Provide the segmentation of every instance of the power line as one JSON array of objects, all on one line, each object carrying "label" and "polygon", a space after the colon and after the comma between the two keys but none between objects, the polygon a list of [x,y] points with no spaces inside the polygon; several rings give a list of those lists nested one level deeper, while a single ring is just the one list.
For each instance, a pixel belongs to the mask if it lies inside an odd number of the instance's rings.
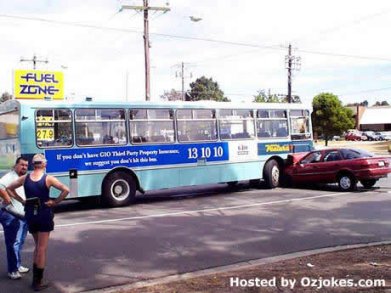
[{"label": "power line", "polygon": [[[139,33],[143,33],[143,31],[134,29],[133,30],[129,29],[110,27],[82,23],[76,22],[71,22],[55,20],[41,18],[10,15],[0,14],[0,18],[7,18],[24,20],[31,21],[36,21],[55,24],[72,26],[90,28],[94,29],[103,30],[122,32]],[[150,33],[150,35],[179,39],[200,41],[225,44],[231,45],[242,46],[257,48],[264,48],[280,50],[286,50],[283,47],[274,45],[261,45],[230,41],[221,40],[208,38],[204,38],[184,36],[167,34],[161,33]]]},{"label": "power line", "polygon": [[299,51],[303,53],[311,54],[322,55],[338,57],[350,58],[361,59],[371,60],[386,61],[391,62],[391,58],[376,57],[362,56],[358,55],[354,55],[335,53],[325,52],[317,51],[305,50],[300,49],[296,50]]},{"label": "power line", "polygon": [[[150,35],[171,38],[186,40],[190,40],[208,42],[222,44],[255,48],[263,49],[280,50],[278,51],[286,50],[287,46],[275,45],[264,45],[230,41],[208,38],[193,37],[176,35],[167,34],[161,33],[150,33]],[[41,18],[27,17],[21,16],[0,14],[0,18],[6,18],[41,22],[72,26],[90,28],[94,29],[112,31],[130,33],[143,33],[142,31],[134,29],[135,30],[127,29],[110,27],[95,25],[73,22],[60,21]],[[300,49],[299,51],[303,53],[310,54],[338,57],[359,59],[374,60],[391,62],[391,58],[355,55],[327,52],[316,51],[310,50],[304,50]]]},{"label": "power line", "polygon": [[366,93],[376,92],[388,90],[391,90],[391,87],[386,87],[384,88],[370,89],[356,92],[344,93],[340,95],[352,95]]},{"label": "power line", "polygon": [[[383,15],[388,14],[391,12],[391,10],[384,10],[386,11],[381,11],[376,13],[364,16],[344,23],[339,25],[330,27],[313,33],[312,35],[316,34],[317,36],[335,32],[340,30],[347,26],[349,26],[356,25],[369,20]],[[301,38],[297,38],[292,42],[304,41],[308,39],[310,39],[311,33],[310,36],[304,36]],[[312,39],[311,43],[315,42]]]},{"label": "power line", "polygon": [[231,54],[218,57],[213,57],[200,60],[196,61],[189,62],[189,64],[197,64],[214,61],[218,60],[234,58],[240,55],[254,54],[260,51],[258,50],[260,49],[253,49],[248,51],[240,53]]}]

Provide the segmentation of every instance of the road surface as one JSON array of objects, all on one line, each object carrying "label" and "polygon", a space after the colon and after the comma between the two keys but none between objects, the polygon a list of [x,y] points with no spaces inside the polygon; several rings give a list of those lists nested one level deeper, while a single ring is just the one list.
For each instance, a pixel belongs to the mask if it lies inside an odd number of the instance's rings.
[{"label": "road surface", "polygon": [[[391,240],[391,179],[382,179],[375,189],[344,193],[338,191],[335,186],[328,186],[317,189],[252,189],[246,184],[241,184],[234,193],[224,185],[216,185],[199,188],[185,188],[151,193],[148,197],[139,199],[134,206],[112,209],[102,209],[70,200],[57,208],[55,219],[56,227],[50,238],[46,275],[53,284],[52,292],[79,292],[175,274],[227,265],[245,261],[312,249],[343,245]],[[20,281],[7,280],[4,244],[0,245],[0,292],[27,292],[31,279],[31,272]],[[25,265],[31,266],[33,247],[32,237],[28,235],[23,256]],[[2,232],[0,242],[4,242]]]}]

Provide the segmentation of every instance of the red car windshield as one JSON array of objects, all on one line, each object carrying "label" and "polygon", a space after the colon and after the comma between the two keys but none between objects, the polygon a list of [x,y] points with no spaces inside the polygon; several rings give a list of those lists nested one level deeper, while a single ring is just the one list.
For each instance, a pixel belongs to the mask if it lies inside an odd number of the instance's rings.
[{"label": "red car windshield", "polygon": [[344,159],[348,159],[365,158],[371,157],[375,156],[371,153],[364,150],[354,149],[341,149],[340,152],[341,152]]}]

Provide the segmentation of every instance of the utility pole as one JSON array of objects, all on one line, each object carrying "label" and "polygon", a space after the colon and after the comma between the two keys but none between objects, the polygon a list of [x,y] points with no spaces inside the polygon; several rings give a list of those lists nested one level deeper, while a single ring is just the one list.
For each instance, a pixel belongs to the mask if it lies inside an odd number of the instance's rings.
[{"label": "utility pole", "polygon": [[185,98],[184,85],[184,62],[182,62],[181,65],[181,69],[182,85],[182,99],[184,102]]},{"label": "utility pole", "polygon": [[[186,78],[185,69],[185,63],[183,62],[182,61],[180,65],[175,65],[176,67],[180,66],[180,72],[176,71],[175,75],[177,76],[175,77],[180,77],[181,79],[181,83],[182,87],[181,88],[181,94],[183,102],[185,99],[185,85],[184,87],[185,81],[185,76]],[[190,75],[188,77],[192,78],[192,73],[190,73]]]},{"label": "utility pole", "polygon": [[157,11],[161,11],[165,13],[171,10],[167,7],[152,7],[148,5],[148,0],[143,0],[143,6],[138,6],[122,5],[120,11],[126,9],[130,9],[144,12],[144,36],[143,34],[144,42],[145,67],[145,89],[146,101],[150,101],[150,59],[149,50],[150,46],[149,37],[149,23],[148,14],[149,10]]},{"label": "utility pole", "polygon": [[296,57],[292,55],[292,48],[291,44],[289,44],[288,49],[288,55],[285,56],[286,69],[288,70],[288,93],[287,98],[288,96],[288,103],[292,103],[292,71],[295,70],[300,70],[301,60],[301,58],[300,57]]},{"label": "utility pole", "polygon": [[291,73],[292,67],[292,61],[291,48],[291,44],[289,44],[288,51],[288,61],[287,59],[288,65],[288,99],[288,103],[290,103],[292,102],[291,89],[291,81],[292,71]]},{"label": "utility pole", "polygon": [[21,57],[20,62],[32,62],[33,64],[33,68],[35,71],[36,67],[36,64],[39,63],[46,63],[47,65],[48,61],[47,59],[45,60],[41,60],[37,59],[37,55],[36,57],[35,53],[32,59],[26,59],[22,58]]},{"label": "utility pole", "polygon": [[125,82],[126,82],[125,87],[126,85],[125,89],[126,93],[125,99],[127,103],[128,101],[128,87],[129,77],[129,73],[130,72],[126,71]]}]

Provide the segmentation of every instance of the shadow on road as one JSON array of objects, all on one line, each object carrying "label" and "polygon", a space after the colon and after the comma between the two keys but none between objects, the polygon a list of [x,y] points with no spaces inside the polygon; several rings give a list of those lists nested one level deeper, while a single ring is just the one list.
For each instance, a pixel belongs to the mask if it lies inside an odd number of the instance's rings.
[{"label": "shadow on road", "polygon": [[[391,211],[391,205],[380,201],[376,202],[338,203],[331,198],[323,199],[336,206],[327,209],[321,204],[300,207],[300,203],[290,205],[259,207],[259,214],[242,209],[238,214],[227,211],[208,212],[190,215],[180,215],[156,219],[152,218],[110,223],[91,229],[76,232],[68,239],[53,239],[50,244],[49,260],[49,276],[57,282],[62,289],[58,292],[77,292],[84,290],[128,283],[174,274],[193,271],[232,264],[245,261],[295,252],[332,246],[387,240],[391,232],[388,222]],[[376,216],[371,214],[363,215],[362,210],[363,206],[371,210],[377,210]],[[64,228],[58,228],[57,233],[65,233]]]},{"label": "shadow on road", "polygon": [[[235,192],[244,192],[249,190],[254,187],[250,184],[246,182],[240,182],[233,187],[226,184],[217,184],[201,186],[197,186],[173,188],[154,191],[147,192],[145,195],[138,193],[134,205],[147,203],[184,200],[191,199],[198,197],[198,198],[218,196]],[[55,208],[55,212],[58,213],[87,210],[100,209],[104,208],[100,203],[98,197],[93,197],[89,198],[83,198],[79,200],[75,199],[70,199],[63,202]],[[266,188],[264,185],[260,184],[255,187],[261,190]]]},{"label": "shadow on road", "polygon": [[[234,186],[229,186],[226,184],[218,184],[201,186],[197,186],[173,188],[148,192],[144,195],[137,193],[134,205],[160,202],[164,202],[186,200],[197,198],[205,198],[209,197],[220,196],[234,192],[236,193],[245,192],[255,188],[259,190],[269,190],[261,183],[257,184],[245,182],[240,182]],[[100,204],[99,197],[91,197],[89,198],[83,198],[79,200],[71,199],[65,201],[55,208],[55,213],[59,213],[88,210],[101,209],[105,208]],[[322,191],[335,192],[339,192],[338,185],[336,184],[309,184],[301,186],[286,188],[287,190],[291,189],[298,190],[302,189],[307,190]],[[375,186],[375,187],[369,189],[359,186],[355,192],[360,193],[369,191],[380,190],[380,187]]]}]

